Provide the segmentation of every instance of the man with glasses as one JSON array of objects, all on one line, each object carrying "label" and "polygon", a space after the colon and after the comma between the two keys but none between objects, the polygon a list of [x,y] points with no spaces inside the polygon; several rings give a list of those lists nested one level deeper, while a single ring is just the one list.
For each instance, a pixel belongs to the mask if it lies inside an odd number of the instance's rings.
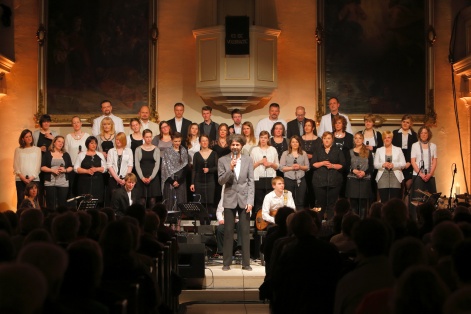
[{"label": "man with glasses", "polygon": [[296,109],[295,113],[297,118],[287,123],[287,137],[288,139],[292,137],[293,135],[297,135],[301,137],[304,135],[304,126],[306,118],[305,117],[305,108],[302,106],[298,106]]}]

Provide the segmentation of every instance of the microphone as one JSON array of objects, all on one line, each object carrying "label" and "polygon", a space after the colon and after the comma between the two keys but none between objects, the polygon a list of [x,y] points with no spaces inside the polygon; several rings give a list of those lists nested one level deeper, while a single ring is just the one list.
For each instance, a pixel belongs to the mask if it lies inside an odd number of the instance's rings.
[{"label": "microphone", "polygon": [[[391,157],[388,156],[386,160],[388,163],[391,163]],[[390,167],[389,169],[388,167],[388,171],[391,171]]]},{"label": "microphone", "polygon": [[420,161],[420,166],[421,164],[420,169],[420,170],[424,169],[424,161],[422,161],[424,160]]},{"label": "microphone", "polygon": [[457,167],[455,163],[454,165],[454,170],[453,171],[455,175],[457,172]]},{"label": "microphone", "polygon": [[201,201],[202,196],[203,195],[194,193],[193,196],[194,197],[199,196],[198,200],[194,201],[196,203],[200,203]]},{"label": "microphone", "polygon": [[89,194],[82,194],[84,195],[80,195],[66,200],[68,201],[66,202],[71,202],[75,200],[77,200],[83,198],[91,197],[93,195]]},{"label": "microphone", "polygon": [[82,145],[78,145],[80,146],[78,147],[79,153],[82,152]]},{"label": "microphone", "polygon": [[366,146],[369,146],[369,141],[366,141]]},{"label": "microphone", "polygon": [[362,169],[361,168],[361,165],[358,164],[356,168],[358,170]]},{"label": "microphone", "polygon": [[204,164],[204,168],[209,168],[207,166],[207,162],[205,159]]},{"label": "microphone", "polygon": [[427,169],[424,170],[425,175],[427,175]]},{"label": "microphone", "polygon": [[232,156],[233,154],[232,158],[235,159],[237,157],[238,153],[237,149],[233,149],[232,152]]}]

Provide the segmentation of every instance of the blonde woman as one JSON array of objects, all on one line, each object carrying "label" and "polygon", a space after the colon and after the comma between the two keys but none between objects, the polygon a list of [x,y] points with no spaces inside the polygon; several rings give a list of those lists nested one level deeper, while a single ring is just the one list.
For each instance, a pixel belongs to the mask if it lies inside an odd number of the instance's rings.
[{"label": "blonde woman", "polygon": [[110,175],[108,183],[107,204],[111,199],[112,193],[117,189],[125,185],[125,181],[124,179],[127,174],[132,172],[134,158],[133,153],[131,149],[127,147],[127,138],[124,132],[119,132],[115,138],[115,147],[111,148],[108,152],[107,159],[107,168]]},{"label": "blonde woman", "polygon": [[98,137],[98,151],[102,153],[106,160],[107,154],[110,149],[114,147],[115,130],[115,126],[113,121],[110,117],[106,117],[101,121],[100,128],[100,133]]}]

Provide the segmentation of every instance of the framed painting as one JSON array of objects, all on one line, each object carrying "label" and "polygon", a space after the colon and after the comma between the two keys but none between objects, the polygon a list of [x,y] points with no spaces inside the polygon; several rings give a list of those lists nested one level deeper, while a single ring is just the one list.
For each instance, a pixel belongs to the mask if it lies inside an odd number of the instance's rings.
[{"label": "framed painting", "polygon": [[136,0],[132,1],[120,0],[109,1],[105,0],[90,1],[76,0],[40,0],[40,23],[37,33],[39,52],[38,90],[37,103],[38,108],[36,118],[45,113],[50,114],[54,124],[69,124],[72,117],[77,114],[84,122],[91,122],[93,118],[102,114],[100,104],[102,100],[110,100],[113,106],[113,113],[126,120],[136,115],[142,105],[149,105],[153,118],[157,119],[156,104],[156,48],[158,36],[157,23],[157,0]]},{"label": "framed painting", "polygon": [[433,0],[392,1],[388,0],[318,0],[318,26],[316,32],[316,37],[318,44],[318,118],[329,112],[326,101],[331,97],[337,97],[341,105],[340,111],[348,114],[353,124],[362,124],[364,115],[372,112],[378,116],[377,124],[398,124],[403,114],[410,114],[429,124],[435,124],[433,76],[433,47],[436,37],[433,25]]}]

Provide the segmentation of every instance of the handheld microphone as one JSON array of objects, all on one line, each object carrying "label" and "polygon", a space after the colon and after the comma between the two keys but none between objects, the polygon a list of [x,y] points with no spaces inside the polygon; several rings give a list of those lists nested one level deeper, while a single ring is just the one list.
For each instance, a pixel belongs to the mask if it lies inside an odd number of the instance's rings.
[{"label": "handheld microphone", "polygon": [[369,146],[369,141],[366,141],[366,146]]},{"label": "handheld microphone", "polygon": [[238,155],[238,151],[235,149],[233,149],[232,152],[233,157],[231,158],[236,159],[237,155]]},{"label": "handheld microphone", "polygon": [[420,161],[420,166],[421,164],[420,169],[420,170],[424,169],[424,161],[422,161],[424,160]]},{"label": "handheld microphone", "polygon": [[427,169],[424,170],[425,175],[427,175]]},{"label": "handheld microphone", "polygon": [[205,159],[204,164],[204,168],[209,168],[207,166],[207,162]]},{"label": "handheld microphone", "polygon": [[25,178],[28,179],[29,179],[29,175],[26,175]]},{"label": "handheld microphone", "polygon": [[[386,160],[388,163],[391,163],[391,157],[388,156]],[[392,169],[388,168],[388,172],[389,171]]]},{"label": "handheld microphone", "polygon": [[78,150],[79,148],[79,153],[82,152],[82,145],[79,145]]},{"label": "handheld microphone", "polygon": [[358,164],[356,168],[358,170],[362,169],[361,168],[361,165]]}]

